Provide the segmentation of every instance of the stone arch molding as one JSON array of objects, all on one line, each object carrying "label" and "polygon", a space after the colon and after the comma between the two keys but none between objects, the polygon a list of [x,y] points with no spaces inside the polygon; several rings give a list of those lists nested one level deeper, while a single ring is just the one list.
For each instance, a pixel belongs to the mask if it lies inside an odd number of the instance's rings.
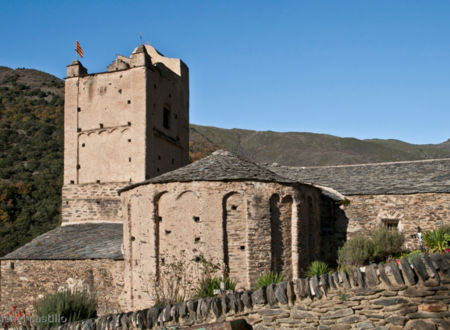
[{"label": "stone arch molding", "polygon": [[175,200],[178,200],[185,195],[190,193],[194,195],[198,200],[199,198],[199,197],[198,193],[192,190],[185,190],[181,192],[176,196]]},{"label": "stone arch molding", "polygon": [[84,135],[89,136],[93,134],[95,134],[99,135],[106,132],[106,133],[110,133],[110,134],[118,130],[119,130],[119,133],[124,133],[124,132],[129,130],[129,128],[128,127],[124,128],[112,127],[111,128],[107,128],[91,130],[81,132],[77,135],[80,137]]},{"label": "stone arch molding", "polygon": [[387,220],[390,221],[397,221],[397,226],[398,230],[402,231],[403,227],[403,224],[404,214],[396,210],[382,210],[378,213],[377,218],[377,223],[381,225]]}]

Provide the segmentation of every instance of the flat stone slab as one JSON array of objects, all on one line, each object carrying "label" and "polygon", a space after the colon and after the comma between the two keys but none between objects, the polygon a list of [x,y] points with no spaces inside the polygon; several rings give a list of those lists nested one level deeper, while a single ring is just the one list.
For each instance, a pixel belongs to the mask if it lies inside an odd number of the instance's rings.
[{"label": "flat stone slab", "polygon": [[203,324],[185,328],[183,329],[196,330],[200,329],[215,330],[244,330],[251,329],[251,326],[247,324],[247,322],[243,319],[239,319],[239,320],[220,322],[215,323]]},{"label": "flat stone slab", "polygon": [[379,299],[374,301],[373,304],[377,305],[388,306],[405,303],[408,303],[408,300],[398,297],[394,297],[396,298],[387,298]]},{"label": "flat stone slab", "polygon": [[354,314],[354,313],[353,309],[349,308],[345,308],[347,309],[342,309],[337,311],[333,311],[325,313],[321,318],[322,319],[334,319],[343,317],[348,316]]}]

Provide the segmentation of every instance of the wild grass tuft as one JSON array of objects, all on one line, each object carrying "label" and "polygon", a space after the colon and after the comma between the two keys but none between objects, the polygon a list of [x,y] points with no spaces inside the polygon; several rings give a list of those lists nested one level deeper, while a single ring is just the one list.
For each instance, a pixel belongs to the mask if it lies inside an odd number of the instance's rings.
[{"label": "wild grass tuft", "polygon": [[258,289],[264,286],[269,286],[267,285],[278,283],[283,281],[283,276],[280,274],[272,272],[268,272],[261,274],[259,278],[257,280],[257,287]]},{"label": "wild grass tuft", "polygon": [[311,263],[306,272],[306,276],[311,277],[315,276],[316,275],[321,275],[326,274],[330,272],[330,270],[327,264],[321,261],[315,261]]},{"label": "wild grass tuft", "polygon": [[426,232],[423,234],[423,238],[426,248],[428,252],[432,253],[436,252],[441,253],[445,252],[449,245],[450,237],[450,233],[448,227],[446,228],[443,227],[432,231]]},{"label": "wild grass tuft", "polygon": [[201,281],[196,291],[196,296],[200,298],[203,297],[207,297],[214,296],[214,290],[216,290],[220,289],[220,286],[221,282],[225,282],[225,290],[234,290],[236,286],[237,282],[233,279],[227,278],[214,277],[212,278],[207,278]]}]

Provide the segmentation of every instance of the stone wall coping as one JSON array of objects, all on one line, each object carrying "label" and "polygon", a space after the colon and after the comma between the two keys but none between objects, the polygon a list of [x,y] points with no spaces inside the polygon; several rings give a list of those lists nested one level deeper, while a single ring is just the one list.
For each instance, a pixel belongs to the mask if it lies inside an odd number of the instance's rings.
[{"label": "stone wall coping", "polygon": [[[161,328],[177,326],[190,326],[207,322],[228,319],[245,311],[250,311],[255,308],[268,307],[257,312],[261,315],[268,317],[279,316],[284,312],[283,307],[292,306],[301,301],[319,302],[325,304],[329,301],[327,297],[337,293],[343,295],[347,293],[352,293],[358,296],[373,296],[382,292],[386,293],[370,303],[381,307],[408,302],[403,296],[392,297],[387,293],[403,290],[405,297],[421,297],[428,294],[427,288],[438,288],[442,285],[450,283],[450,253],[440,254],[435,253],[431,255],[415,255],[410,265],[407,258],[403,257],[399,264],[393,261],[385,264],[374,264],[343,271],[338,271],[327,274],[274,284],[254,290],[224,294],[212,297],[193,299],[172,305],[156,306],[138,311],[107,315],[92,319],[77,322],[54,328],[58,329],[111,329],[115,328],[130,329],[140,329]],[[329,312],[322,315],[322,319],[342,317],[353,313],[346,314],[346,309],[335,312]]]}]

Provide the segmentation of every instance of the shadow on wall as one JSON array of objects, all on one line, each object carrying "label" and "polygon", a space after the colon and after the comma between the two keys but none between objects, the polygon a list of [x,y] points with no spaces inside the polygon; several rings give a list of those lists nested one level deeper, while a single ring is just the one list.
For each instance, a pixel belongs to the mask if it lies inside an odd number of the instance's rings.
[{"label": "shadow on wall", "polygon": [[281,199],[278,194],[274,194],[270,199],[270,211],[271,233],[271,243],[272,263],[271,267],[272,271],[282,274],[285,279],[292,280],[292,212],[293,200],[290,195],[286,196]]},{"label": "shadow on wall", "polygon": [[346,240],[349,220],[344,211],[341,207],[341,203],[328,197],[323,196],[321,200],[320,216],[321,222],[320,228],[321,244],[320,260],[326,262],[330,267],[335,268],[337,267],[338,252],[339,248],[343,246]]}]

